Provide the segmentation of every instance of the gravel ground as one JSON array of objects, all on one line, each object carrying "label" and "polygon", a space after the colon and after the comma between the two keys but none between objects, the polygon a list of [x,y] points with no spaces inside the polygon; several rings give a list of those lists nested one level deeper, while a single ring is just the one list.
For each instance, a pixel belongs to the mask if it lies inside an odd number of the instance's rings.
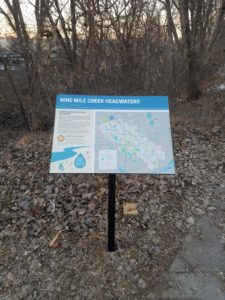
[{"label": "gravel ground", "polygon": [[[214,91],[208,91],[200,100],[191,103],[177,102],[172,108],[172,125],[176,171],[176,176],[117,175],[117,212],[116,235],[118,250],[113,253],[106,252],[107,232],[107,175],[49,175],[49,168],[52,134],[47,132],[32,135],[18,130],[1,128],[0,157],[0,209],[1,213],[0,226],[0,300],[32,299],[154,299],[158,288],[163,286],[165,275],[181,246],[185,236],[190,230],[199,216],[216,213],[212,203],[217,195],[216,191],[218,187],[225,187],[225,163],[224,150],[225,136],[223,116],[224,91],[217,92],[216,98]],[[133,202],[138,204],[139,215],[134,217],[123,217],[122,205],[127,202]]]}]

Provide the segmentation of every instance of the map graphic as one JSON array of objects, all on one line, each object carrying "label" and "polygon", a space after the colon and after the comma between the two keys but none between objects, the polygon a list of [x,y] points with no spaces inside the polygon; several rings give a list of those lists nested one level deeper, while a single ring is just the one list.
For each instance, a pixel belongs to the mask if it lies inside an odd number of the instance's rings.
[{"label": "map graphic", "polygon": [[[105,172],[130,173],[138,173],[141,168],[143,173],[174,173],[174,165],[169,124],[169,116],[168,112],[104,112],[98,111],[96,114],[96,128],[95,163],[95,172],[104,172],[104,160],[109,161],[112,167],[105,165]],[[106,157],[107,153],[111,155],[111,159]]]}]

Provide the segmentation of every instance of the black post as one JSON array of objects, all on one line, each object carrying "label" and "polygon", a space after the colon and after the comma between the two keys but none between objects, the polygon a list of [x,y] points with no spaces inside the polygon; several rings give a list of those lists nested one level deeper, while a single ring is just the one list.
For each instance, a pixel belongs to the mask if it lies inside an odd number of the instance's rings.
[{"label": "black post", "polygon": [[111,252],[115,251],[116,250],[115,241],[115,197],[116,179],[116,174],[109,174],[108,194],[108,251]]}]

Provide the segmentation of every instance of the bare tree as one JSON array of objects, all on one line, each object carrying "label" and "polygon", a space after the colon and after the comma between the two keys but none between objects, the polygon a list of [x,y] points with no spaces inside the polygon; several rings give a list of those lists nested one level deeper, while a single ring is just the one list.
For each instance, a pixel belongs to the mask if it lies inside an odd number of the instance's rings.
[{"label": "bare tree", "polygon": [[5,18],[18,41],[20,54],[25,58],[25,75],[26,88],[21,88],[14,80],[9,70],[10,77],[15,88],[11,89],[20,96],[15,98],[21,102],[30,127],[35,128],[39,126],[38,121],[43,113],[53,115],[52,99],[58,92],[69,93],[120,94],[169,94],[180,93],[185,89],[188,100],[195,99],[200,95],[201,81],[212,68],[219,56],[221,62],[224,56],[220,42],[225,35],[225,0],[88,0],[25,0],[32,6],[36,23],[32,37],[29,33],[20,0],[3,0],[0,5],[0,12]]}]

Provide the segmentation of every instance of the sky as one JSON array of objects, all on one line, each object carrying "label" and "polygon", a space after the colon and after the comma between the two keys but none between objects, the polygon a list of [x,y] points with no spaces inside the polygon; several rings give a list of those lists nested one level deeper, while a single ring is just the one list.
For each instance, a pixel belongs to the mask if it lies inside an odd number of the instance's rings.
[{"label": "sky", "polygon": [[[29,31],[33,31],[35,27],[34,14],[34,9],[32,5],[30,3],[29,5],[29,0],[24,0],[22,1],[21,2],[21,6],[25,21],[27,25],[27,27]],[[8,36],[12,36],[13,34],[7,22],[4,17],[0,13],[0,35],[1,37]],[[3,0],[0,0],[0,7],[2,7],[7,11]],[[31,0],[30,2],[32,2]]]},{"label": "sky", "polygon": [[[24,17],[25,22],[27,26],[27,28],[31,35],[35,33],[35,25],[36,25],[35,21],[34,10],[34,5],[31,3],[35,3],[35,0],[20,0],[22,12]],[[14,36],[12,35],[14,35],[12,31],[5,18],[0,13],[0,37]],[[7,9],[4,3],[4,0],[0,0],[0,7],[7,11]],[[60,0],[62,1],[61,3],[65,4],[66,0]],[[121,0],[117,0],[119,1]]]}]

